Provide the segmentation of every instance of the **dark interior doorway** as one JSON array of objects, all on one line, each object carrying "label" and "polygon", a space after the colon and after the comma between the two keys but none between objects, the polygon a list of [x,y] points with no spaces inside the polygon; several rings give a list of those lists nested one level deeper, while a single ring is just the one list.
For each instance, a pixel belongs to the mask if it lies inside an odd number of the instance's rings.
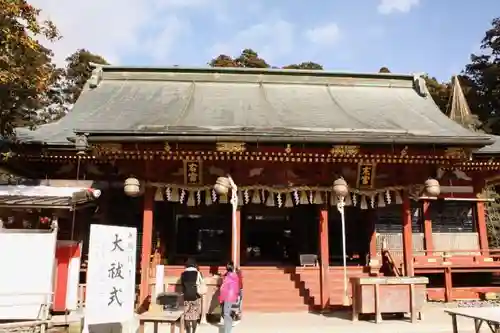
[{"label": "dark interior doorway", "polygon": [[183,265],[188,258],[194,258],[198,264],[207,265],[225,265],[230,258],[231,240],[231,206],[228,204],[221,204],[206,206],[189,207],[184,205],[169,203],[155,207],[155,220],[154,224],[157,238],[163,245],[161,250],[162,256],[166,258],[166,262],[170,265]]},{"label": "dark interior doorway", "polygon": [[242,265],[299,265],[299,255],[305,253],[311,253],[316,254],[318,250],[317,212],[316,207],[311,205],[288,208],[269,207],[262,205],[248,205],[243,208],[241,216],[241,223],[242,227],[241,236],[241,259]]},{"label": "dark interior doorway", "polygon": [[[370,222],[371,214],[373,214],[373,209],[367,209],[363,210],[358,207],[345,207],[346,248],[347,260],[347,265],[366,265],[367,257],[369,253],[369,246],[371,234]],[[342,259],[342,232],[341,215],[335,207],[329,209],[329,242],[330,264],[335,266],[343,264]]]}]

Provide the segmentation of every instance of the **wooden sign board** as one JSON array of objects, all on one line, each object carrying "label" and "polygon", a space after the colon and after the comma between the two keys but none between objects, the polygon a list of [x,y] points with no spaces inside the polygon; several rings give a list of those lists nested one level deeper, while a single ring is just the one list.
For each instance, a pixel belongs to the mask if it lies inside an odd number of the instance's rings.
[{"label": "wooden sign board", "polygon": [[137,228],[92,224],[90,230],[86,298],[85,324],[90,325],[127,322],[133,319],[134,314],[135,292]]},{"label": "wooden sign board", "polygon": [[184,181],[185,185],[203,185],[202,176],[203,171],[202,166],[202,161],[200,160],[184,160]]},{"label": "wooden sign board", "polygon": [[360,188],[371,188],[375,187],[376,164],[374,163],[362,162],[358,164],[357,183],[357,187]]}]

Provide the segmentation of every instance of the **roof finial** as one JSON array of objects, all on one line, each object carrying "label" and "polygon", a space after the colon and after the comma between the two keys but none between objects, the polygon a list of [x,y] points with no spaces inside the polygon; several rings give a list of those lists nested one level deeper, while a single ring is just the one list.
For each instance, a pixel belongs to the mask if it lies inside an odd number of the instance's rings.
[{"label": "roof finial", "polygon": [[[89,88],[93,89],[97,87],[101,81],[102,79],[103,69],[102,71],[102,66],[96,66],[92,71],[91,77],[89,78],[88,83]],[[91,63],[91,66],[96,64]]]},{"label": "roof finial", "polygon": [[417,92],[420,96],[425,97],[428,95],[428,91],[427,89],[425,80],[423,76],[425,75],[421,73],[414,73],[413,76],[414,87]]}]

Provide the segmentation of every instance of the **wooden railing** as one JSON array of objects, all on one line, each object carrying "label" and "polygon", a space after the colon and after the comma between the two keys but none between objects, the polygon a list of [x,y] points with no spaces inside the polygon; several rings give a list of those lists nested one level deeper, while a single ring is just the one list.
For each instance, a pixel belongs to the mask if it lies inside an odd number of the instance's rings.
[{"label": "wooden railing", "polygon": [[[440,255],[451,250],[457,254],[470,255],[475,255],[480,254],[478,235],[477,233],[433,233],[433,243],[434,247],[433,252],[438,253],[437,255]],[[396,259],[403,256],[403,248],[402,233],[377,233],[376,237],[377,253],[381,253],[383,244],[385,241],[386,247]],[[412,235],[413,251],[414,255],[425,255],[426,249],[425,251],[424,233],[413,233]]]},{"label": "wooden railing", "polygon": [[500,268],[500,249],[488,249],[484,250],[468,249],[454,249],[443,251],[444,250],[434,251],[414,251],[414,257],[425,257],[423,256],[432,257],[439,257],[444,259],[451,258],[468,258],[473,261],[479,260],[481,257],[483,262],[495,262]]},{"label": "wooden railing", "polygon": [[464,252],[461,254],[468,255],[474,255],[479,254],[479,248],[480,250],[478,233],[433,233],[433,245],[434,247],[433,252],[441,253],[446,252],[450,252],[449,250],[451,249],[458,254],[460,253],[459,250],[469,250]]},{"label": "wooden railing", "polygon": [[[402,233],[376,233],[376,241],[377,253],[381,253],[385,244],[385,250],[389,250],[394,258],[401,258],[403,255],[403,244]],[[419,251],[424,250],[424,233],[413,233],[412,235],[413,251]]]}]

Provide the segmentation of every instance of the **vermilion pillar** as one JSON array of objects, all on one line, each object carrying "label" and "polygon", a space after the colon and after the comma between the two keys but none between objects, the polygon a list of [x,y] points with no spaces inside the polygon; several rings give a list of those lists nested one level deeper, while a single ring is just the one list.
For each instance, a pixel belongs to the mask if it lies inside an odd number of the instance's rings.
[{"label": "vermilion pillar", "polygon": [[320,211],[319,225],[320,237],[320,281],[321,295],[320,300],[322,309],[327,309],[330,304],[329,265],[329,249],[328,226],[328,210],[323,207]]},{"label": "vermilion pillar", "polygon": [[483,254],[483,255],[487,255],[489,247],[488,240],[486,220],[485,202],[477,202],[476,210],[477,214],[477,228],[480,248]]},{"label": "vermilion pillar", "polygon": [[404,264],[405,272],[406,276],[414,276],[413,261],[413,255],[412,232],[412,222],[411,205],[409,193],[404,190],[402,210],[403,208],[403,250]]},{"label": "vermilion pillar", "polygon": [[[476,226],[478,234],[480,250],[481,250],[483,255],[487,255],[489,247],[488,240],[487,228],[486,219],[486,210],[484,202],[478,201],[476,204]],[[474,181],[474,194],[479,195],[483,190],[484,182],[480,181]]]},{"label": "vermilion pillar", "polygon": [[144,194],[143,223],[142,234],[141,265],[141,278],[139,300],[139,304],[143,303],[149,294],[149,278],[150,258],[152,253],[153,229],[153,216],[154,194],[153,188],[147,188]]},{"label": "vermilion pillar", "polygon": [[451,302],[453,299],[452,293],[453,287],[452,280],[451,269],[450,267],[446,267],[445,270],[445,302]]},{"label": "vermilion pillar", "polygon": [[[236,225],[236,230],[232,232],[232,243],[233,245],[235,241],[236,247],[236,255],[237,253],[236,259],[234,263],[235,267],[240,267],[241,263],[241,211],[239,207],[238,208],[236,212],[236,220],[235,227]],[[232,244],[231,247],[231,252],[230,257],[232,258],[233,255],[232,250]]]},{"label": "vermilion pillar", "polygon": [[381,264],[378,259],[377,246],[376,221],[377,223],[377,214],[375,209],[371,209],[369,212],[368,219],[370,240],[369,247],[369,256],[367,264],[371,267],[377,267]]},{"label": "vermilion pillar", "polygon": [[430,215],[430,201],[426,200],[423,203],[423,224],[424,238],[426,254],[427,255],[429,256],[433,254],[434,247],[433,246],[432,225],[432,221]]}]

